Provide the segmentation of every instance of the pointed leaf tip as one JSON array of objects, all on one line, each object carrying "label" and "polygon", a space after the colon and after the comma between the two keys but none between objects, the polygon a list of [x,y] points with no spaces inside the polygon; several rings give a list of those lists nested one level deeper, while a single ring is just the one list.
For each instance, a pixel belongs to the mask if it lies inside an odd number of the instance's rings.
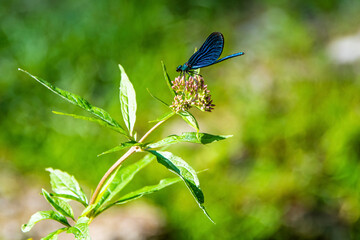
[{"label": "pointed leaf tip", "polygon": [[172,95],[175,96],[176,94],[175,90],[172,87],[172,85],[170,77],[167,72],[166,67],[163,61],[161,61],[162,66],[163,70],[164,77],[167,85]]},{"label": "pointed leaf tip", "polygon": [[129,137],[125,130],[119,125],[116,120],[111,117],[109,113],[102,109],[98,107],[96,107],[92,105],[85,99],[77,95],[67,91],[59,88],[44,80],[36,76],[35,76],[24,70],[21,69],[19,70],[25,73],[51,91],[69,102],[93,114],[100,119],[113,127],[118,129],[119,132],[127,137]]},{"label": "pointed leaf tip", "polygon": [[51,210],[47,211],[41,211],[37,212],[31,216],[29,221],[27,224],[23,224],[21,228],[22,232],[27,232],[31,230],[34,225],[40,221],[50,219],[57,221],[61,223],[66,226],[70,227],[70,225],[65,217],[66,216],[64,216],[58,212]]},{"label": "pointed leaf tip", "polygon": [[203,144],[207,144],[218,141],[223,140],[232,136],[233,135],[213,135],[205,133],[190,132],[186,132],[179,135],[171,135],[157,142],[149,144],[148,147],[151,148],[156,148],[171,145],[176,143],[185,142]]}]

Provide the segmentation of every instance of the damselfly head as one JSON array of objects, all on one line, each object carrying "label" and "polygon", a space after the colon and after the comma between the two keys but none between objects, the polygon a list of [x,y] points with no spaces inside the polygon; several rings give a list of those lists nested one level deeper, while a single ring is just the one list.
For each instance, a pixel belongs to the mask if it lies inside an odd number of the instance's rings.
[{"label": "damselfly head", "polygon": [[182,65],[179,65],[176,70],[177,72],[181,72],[182,70],[181,71]]}]

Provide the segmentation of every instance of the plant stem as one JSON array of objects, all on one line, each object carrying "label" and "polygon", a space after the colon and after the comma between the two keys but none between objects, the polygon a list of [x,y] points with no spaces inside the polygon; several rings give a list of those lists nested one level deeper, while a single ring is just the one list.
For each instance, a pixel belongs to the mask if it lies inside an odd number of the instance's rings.
[{"label": "plant stem", "polygon": [[105,183],[108,178],[121,164],[124,160],[125,160],[136,151],[136,149],[135,147],[131,147],[126,153],[111,166],[102,178],[99,183],[96,189],[93,194],[93,195],[89,204],[90,205],[94,203],[96,199],[99,194],[102,187]]},{"label": "plant stem", "polygon": [[[121,164],[121,163],[134,153],[140,150],[138,146],[133,146],[109,168],[100,181],[95,190],[90,201],[89,205],[94,204],[99,194],[101,189],[107,180],[110,176]],[[141,143],[156,129],[163,123],[175,114],[171,114],[166,118],[164,120],[160,121],[155,125],[146,133],[144,135],[139,141],[139,143]]]}]

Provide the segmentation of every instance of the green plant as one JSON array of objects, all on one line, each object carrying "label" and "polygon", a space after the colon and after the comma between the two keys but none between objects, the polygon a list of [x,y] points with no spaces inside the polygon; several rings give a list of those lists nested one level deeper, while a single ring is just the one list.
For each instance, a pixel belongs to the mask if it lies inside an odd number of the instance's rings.
[{"label": "green plant", "polygon": [[[88,101],[81,97],[56,87],[49,83],[21,69],[18,69],[27,74],[56,94],[96,116],[97,117],[89,117],[53,111],[55,114],[68,116],[98,123],[102,126],[108,127],[124,136],[127,140],[115,147],[98,155],[101,155],[121,150],[128,149],[126,153],[114,163],[104,175],[89,200],[74,177],[58,169],[46,168],[50,175],[52,194],[42,188],[42,194],[55,210],[40,211],[32,215],[28,223],[22,226],[22,232],[28,232],[39,220],[51,219],[59,222],[66,226],[47,235],[44,239],[56,239],[61,232],[73,233],[76,239],[90,239],[89,232],[89,225],[94,218],[112,206],[120,205],[139,198],[143,196],[160,190],[182,180],[188,188],[198,204],[208,218],[212,221],[204,206],[204,196],[195,170],[181,158],[163,149],[170,145],[182,142],[186,142],[202,144],[206,144],[232,137],[228,135],[213,135],[200,132],[198,123],[194,116],[188,111],[192,106],[201,110],[210,112],[213,108],[210,92],[198,72],[193,75],[181,76],[172,81],[166,71],[164,63],[163,68],[165,79],[174,98],[172,105],[167,104],[159,99],[154,97],[169,107],[169,112],[155,121],[155,125],[138,140],[134,127],[136,120],[136,111],[137,107],[135,91],[121,64],[119,67],[121,72],[120,91],[120,98],[121,110],[126,129],[124,128],[103,109],[91,105]],[[178,177],[162,179],[157,185],[146,186],[135,191],[123,195],[119,194],[125,186],[130,182],[138,172],[155,159]],[[186,132],[179,135],[171,135],[156,142],[146,142],[147,137],[161,125],[175,115],[179,116],[197,132]],[[147,153],[147,155],[136,162],[125,167],[121,167],[122,162],[135,153]],[[75,218],[73,211],[68,202],[70,200],[80,202],[85,208],[79,217]],[[71,225],[67,219],[71,219],[76,223]]]}]

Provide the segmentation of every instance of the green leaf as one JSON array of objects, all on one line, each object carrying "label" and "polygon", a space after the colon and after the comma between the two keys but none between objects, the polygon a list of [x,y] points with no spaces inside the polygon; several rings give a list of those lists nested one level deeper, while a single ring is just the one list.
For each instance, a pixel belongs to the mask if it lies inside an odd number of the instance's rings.
[{"label": "green leaf", "polygon": [[130,142],[125,142],[121,143],[117,146],[98,155],[97,155],[98,157],[105,154],[116,152],[132,146],[137,145],[139,144],[135,141],[128,141]]},{"label": "green leaf", "polygon": [[98,201],[98,205],[97,209],[104,205],[110,201],[129,183],[138,172],[154,160],[154,157],[151,155],[146,155],[145,157],[138,161],[128,166],[124,167],[123,167],[119,170],[118,171],[111,182],[108,187],[104,188],[103,187],[104,191]]},{"label": "green leaf", "polygon": [[162,179],[159,183],[159,184],[148,186],[146,186],[138,190],[129,193],[120,198],[119,200],[108,205],[99,212],[100,213],[104,211],[114,205],[124,204],[130,201],[135,200],[142,197],[142,196],[150,194],[158,191],[162,189],[180,181],[182,180],[179,178],[168,178],[166,179]]},{"label": "green leaf", "polygon": [[169,87],[169,89],[173,96],[177,95],[176,94],[175,90],[172,87],[171,79],[170,78],[166,70],[166,67],[163,61],[161,61],[164,75],[165,79],[166,82],[168,87]]},{"label": "green leaf", "polygon": [[200,185],[199,180],[195,171],[192,167],[179,157],[174,155],[170,152],[164,151],[156,151],[150,150],[149,152],[156,156],[158,162],[163,165],[171,171],[178,175],[184,182],[192,194],[199,206],[203,211],[208,218],[213,222],[203,205],[204,201],[204,196],[202,190],[200,189]]},{"label": "green leaf", "polygon": [[74,196],[66,194],[50,193],[49,193],[51,197],[55,197],[67,200],[72,200],[80,202],[84,207],[87,207],[88,205],[86,202],[82,201],[77,197],[79,196]]},{"label": "green leaf", "polygon": [[120,72],[121,70],[120,91],[120,101],[122,114],[125,124],[130,132],[130,136],[133,136],[133,130],[136,119],[136,111],[137,107],[135,90],[134,90],[133,86],[128,77],[123,67],[119,64]]},{"label": "green leaf", "polygon": [[31,74],[26,71],[19,68],[18,70],[19,70],[27,74],[34,79],[53,92],[68,101],[93,114],[110,125],[118,129],[119,132],[128,137],[129,137],[124,129],[104,110],[100,108],[91,105],[88,101],[81,97],[77,95],[71,93],[67,91],[61,89],[54,86],[48,82],[35,76]]},{"label": "green leaf", "polygon": [[74,114],[65,113],[56,111],[51,111],[55,114],[59,115],[68,116],[78,119],[80,119],[97,123],[102,126],[105,127],[109,128],[119,133],[123,134],[123,133],[119,128],[115,127],[104,121],[96,118],[83,116]]},{"label": "green leaf", "polygon": [[197,175],[194,169],[189,165],[182,159],[179,157],[174,155],[170,152],[164,151],[156,151],[150,150],[151,153],[156,156],[158,162],[163,165],[171,171],[180,176],[189,188],[192,193],[197,201],[201,204],[205,203],[204,202],[204,197],[202,193]]},{"label": "green leaf", "polygon": [[58,236],[59,234],[68,230],[67,226],[66,228],[62,228],[58,229],[55,231],[49,234],[45,237],[40,239],[41,240],[57,240],[58,238]]},{"label": "green leaf", "polygon": [[180,136],[176,135],[171,135],[157,142],[147,145],[147,147],[152,148],[156,148],[173,144],[181,142],[186,142],[203,144],[207,144],[218,141],[223,140],[227,138],[232,137],[232,135],[213,135],[205,133],[188,132],[184,132]]},{"label": "green leaf", "polygon": [[47,168],[46,170],[50,172],[50,181],[52,188],[53,191],[58,194],[61,194],[73,196],[75,200],[85,204],[88,205],[88,201],[85,194],[81,188],[79,184],[75,178],[67,173],[56,169],[55,170],[51,168]]},{"label": "green leaf", "polygon": [[197,120],[195,118],[190,112],[186,111],[183,111],[176,113],[181,116],[184,120],[189,125],[194,128],[198,133],[199,131],[199,126]]},{"label": "green leaf", "polygon": [[170,112],[163,114],[163,115],[156,119],[148,122],[150,122],[150,123],[154,122],[158,122],[163,121],[168,119],[174,115],[175,115],[175,112]]},{"label": "green leaf", "polygon": [[50,196],[50,194],[44,189],[42,189],[42,192],[46,200],[53,206],[55,210],[59,211],[62,215],[72,218],[74,220],[75,220],[74,218],[73,211],[71,207],[68,203],[61,199],[54,197]]},{"label": "green leaf", "polygon": [[48,219],[51,219],[59,222],[66,226],[70,227],[70,225],[67,220],[66,217],[59,213],[55,211],[51,210],[47,211],[39,211],[32,215],[28,223],[27,224],[23,224],[21,228],[22,230],[22,232],[27,232],[31,230],[34,225],[40,221]]},{"label": "green leaf", "polygon": [[68,228],[67,233],[71,233],[74,234],[75,238],[78,240],[90,240],[89,227],[89,223],[90,219],[86,217],[82,217],[80,218],[79,218],[76,224],[72,227]]}]

